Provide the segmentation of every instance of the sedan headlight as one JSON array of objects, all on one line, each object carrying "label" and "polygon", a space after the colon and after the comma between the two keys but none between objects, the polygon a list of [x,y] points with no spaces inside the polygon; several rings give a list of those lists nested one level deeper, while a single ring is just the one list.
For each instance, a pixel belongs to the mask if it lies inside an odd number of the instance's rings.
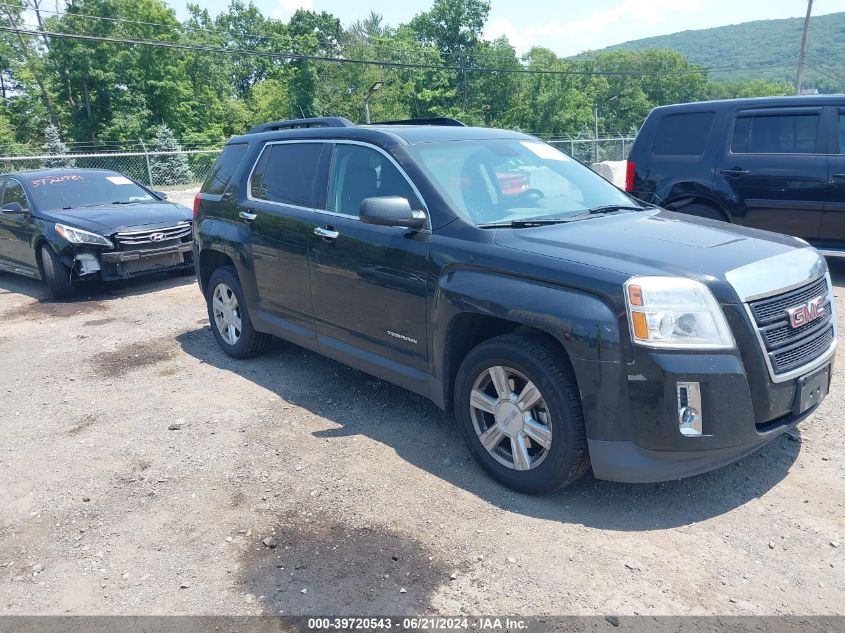
[{"label": "sedan headlight", "polygon": [[113,243],[108,239],[100,235],[77,228],[61,224],[56,224],[55,227],[57,232],[68,241],[75,244],[80,244],[104,246],[111,248],[114,247]]},{"label": "sedan headlight", "polygon": [[735,346],[733,337],[721,308],[708,288],[698,281],[680,277],[633,277],[625,283],[625,294],[633,342],[648,347],[670,349],[729,349]]}]

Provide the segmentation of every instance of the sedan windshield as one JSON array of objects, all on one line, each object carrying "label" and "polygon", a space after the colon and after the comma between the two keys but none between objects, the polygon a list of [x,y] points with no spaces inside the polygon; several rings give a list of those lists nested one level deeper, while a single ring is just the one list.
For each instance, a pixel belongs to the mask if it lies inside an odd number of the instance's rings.
[{"label": "sedan windshield", "polygon": [[490,140],[423,143],[409,148],[451,203],[454,210],[464,219],[478,226],[529,225],[526,220],[566,219],[582,214],[624,209],[638,209],[641,205],[591,170],[546,143],[530,139],[494,139]]},{"label": "sedan windshield", "polygon": [[114,204],[128,204],[140,202],[151,202],[157,199],[131,179],[118,173],[104,172],[78,171],[48,176],[31,177],[29,183],[35,204],[41,209],[50,210],[91,207]]}]

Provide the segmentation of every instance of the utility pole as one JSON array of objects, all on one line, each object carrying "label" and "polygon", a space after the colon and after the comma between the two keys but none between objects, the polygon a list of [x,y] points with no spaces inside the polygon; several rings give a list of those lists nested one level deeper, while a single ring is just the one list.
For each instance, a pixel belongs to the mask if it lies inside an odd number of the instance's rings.
[{"label": "utility pole", "polygon": [[813,2],[813,0],[808,0],[808,5],[803,30],[798,64],[796,82],[796,95],[801,95],[803,70],[804,70],[805,55],[808,36],[808,32]]}]

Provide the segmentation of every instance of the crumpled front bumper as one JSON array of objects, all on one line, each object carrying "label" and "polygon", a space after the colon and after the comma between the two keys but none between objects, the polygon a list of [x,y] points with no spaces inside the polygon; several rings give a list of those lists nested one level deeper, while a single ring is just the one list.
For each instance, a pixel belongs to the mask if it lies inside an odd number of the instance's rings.
[{"label": "crumpled front bumper", "polygon": [[188,253],[192,251],[192,245],[189,243],[179,244],[179,245],[153,249],[105,252],[101,254],[101,260],[103,264],[133,261],[166,255],[180,253]]},{"label": "crumpled front bumper", "polygon": [[101,265],[100,278],[106,281],[126,279],[155,273],[191,269],[193,265],[192,243],[181,243],[158,248],[117,251],[109,251],[98,253],[99,261]]}]

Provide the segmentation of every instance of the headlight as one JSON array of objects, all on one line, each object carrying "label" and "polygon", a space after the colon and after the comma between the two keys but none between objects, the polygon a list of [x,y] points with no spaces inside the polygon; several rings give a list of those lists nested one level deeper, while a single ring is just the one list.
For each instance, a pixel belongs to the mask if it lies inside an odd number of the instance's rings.
[{"label": "headlight", "polygon": [[61,224],[56,224],[55,227],[57,232],[69,242],[77,244],[82,244],[104,246],[111,248],[115,247],[109,239],[91,232]]},{"label": "headlight", "polygon": [[736,345],[722,310],[710,291],[705,285],[695,280],[678,277],[633,277],[625,283],[625,295],[633,341],[640,345],[656,348],[681,349],[729,349]]}]

